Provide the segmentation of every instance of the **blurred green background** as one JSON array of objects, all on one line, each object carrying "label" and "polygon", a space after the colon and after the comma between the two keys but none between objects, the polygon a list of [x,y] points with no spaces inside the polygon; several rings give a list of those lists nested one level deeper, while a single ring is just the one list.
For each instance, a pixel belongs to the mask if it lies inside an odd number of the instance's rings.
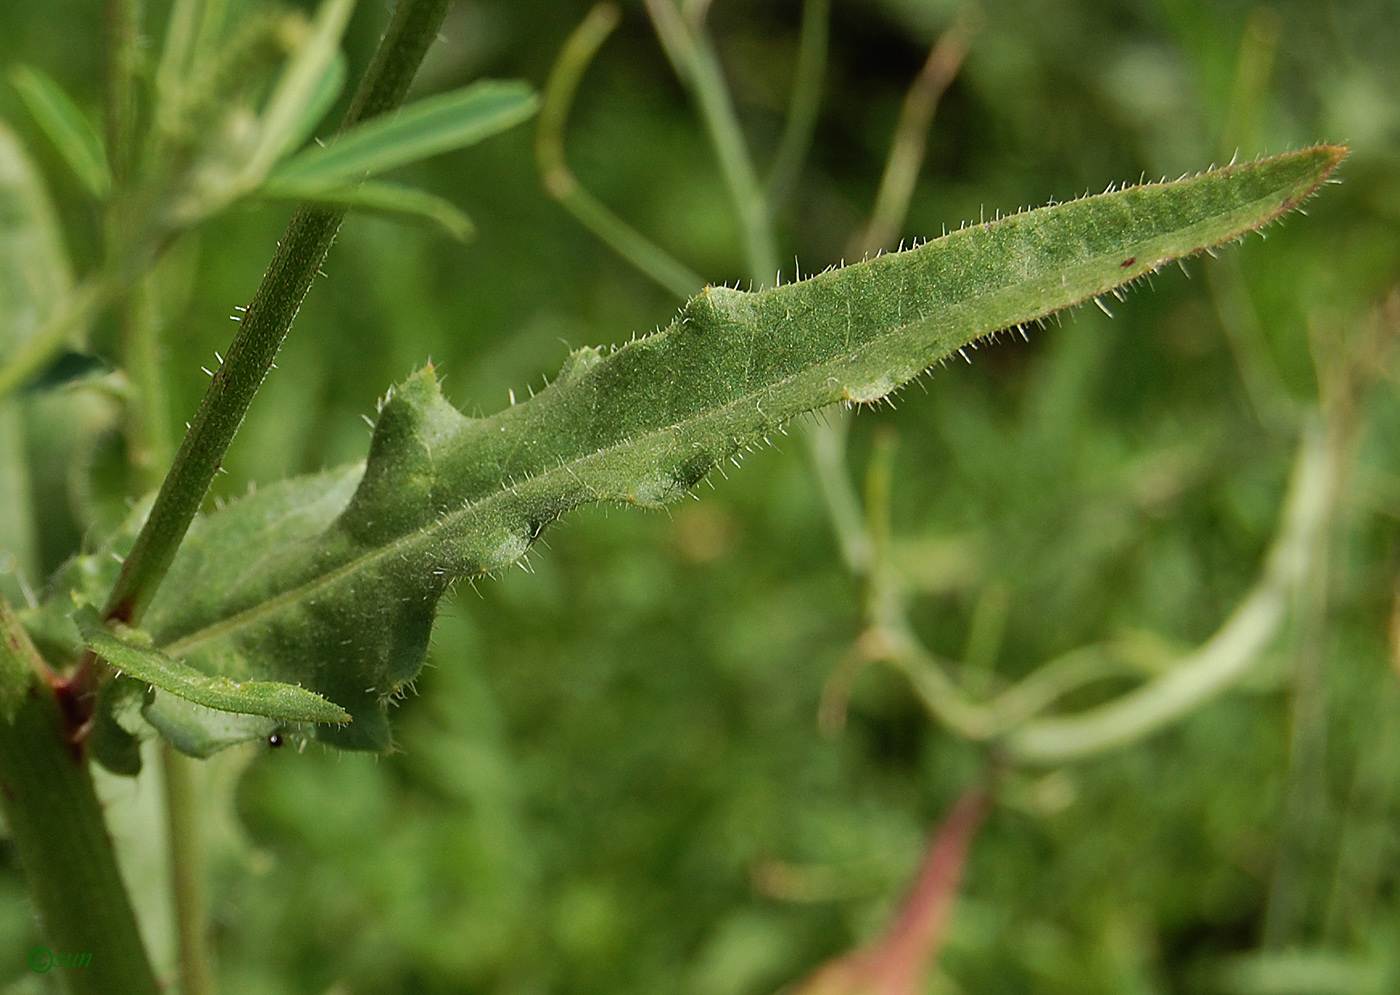
[{"label": "blurred green background", "polygon": [[[444,604],[427,669],[393,716],[400,751],[388,757],[249,748],[206,764],[209,889],[221,989],[228,993],[640,992],[735,995],[770,992],[880,930],[940,816],[978,772],[981,752],[931,721],[901,678],[876,668],[858,679],[844,733],[823,738],[815,720],[823,684],[861,630],[862,588],[845,570],[801,443],[794,434],[667,515],[597,509],[570,516],[520,570],[463,588]],[[851,430],[852,474],[861,479],[874,432],[895,433],[892,521],[899,554],[924,566],[912,616],[927,645],[946,657],[978,656],[993,687],[1077,646],[1131,635],[1160,650],[1186,649],[1210,635],[1251,585],[1273,533],[1297,435],[1288,411],[1315,403],[1321,366],[1400,334],[1400,305],[1382,306],[1400,281],[1400,7],[1391,0],[1074,0],[986,0],[981,33],[939,108],[904,234],[920,238],[1001,211],[1325,140],[1352,145],[1337,185],[1260,239],[1161,274],[1105,316],[1093,307],[935,372],[891,409],[859,412]],[[1387,653],[1400,501],[1400,407],[1383,357],[1348,398],[1357,429],[1311,625],[1295,622],[1238,687],[1147,742],[1057,770],[1013,772],[971,858],[962,899],[930,993],[1384,993],[1400,989],[1400,698]],[[362,457],[370,439],[363,420],[389,385],[431,357],[460,408],[489,414],[557,368],[571,346],[617,342],[667,323],[679,303],[617,258],[540,191],[528,127],[401,172],[466,209],[480,230],[470,245],[379,218],[351,217],[225,464],[220,493]],[[745,280],[739,240],[705,136],[636,2],[582,85],[568,135],[572,168],[605,202],[713,282]],[[959,5],[941,0],[835,0],[826,94],[810,160],[780,225],[782,257],[811,273],[838,261],[870,208],[904,91]],[[290,211],[241,207],[206,226],[178,255],[190,286],[167,343],[172,428],[182,428],[208,381],[198,369],[229,341],[233,308],[248,301]],[[587,3],[458,0],[415,90],[421,96],[489,75],[542,82]],[[716,0],[708,18],[759,162],[776,148],[797,51],[798,2]],[[100,4],[60,2],[0,7],[0,62],[43,66],[98,120],[102,57]],[[162,926],[156,787],[147,779],[104,784],[149,930]],[[98,218],[5,86],[0,109],[47,171],[79,270],[99,259]],[[33,985],[24,959],[36,940],[11,848],[0,842],[0,980]],[[384,21],[384,3],[361,3],[347,42],[353,76],[364,66]],[[77,548],[78,530],[56,513],[43,552],[50,568]],[[145,29],[158,40],[165,13],[154,3]]]}]

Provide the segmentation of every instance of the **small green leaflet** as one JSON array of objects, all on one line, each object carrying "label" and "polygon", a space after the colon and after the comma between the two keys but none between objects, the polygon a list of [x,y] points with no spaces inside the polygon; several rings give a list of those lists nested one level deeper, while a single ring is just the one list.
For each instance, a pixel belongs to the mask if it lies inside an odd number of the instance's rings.
[{"label": "small green leaflet", "polygon": [[260,192],[269,199],[335,204],[342,207],[415,218],[436,224],[452,237],[460,241],[467,241],[475,235],[475,226],[466,214],[446,199],[414,188],[374,181],[336,186],[327,186],[313,182],[279,181],[264,185]]},{"label": "small green leaflet", "polygon": [[97,200],[106,199],[111,187],[111,174],[102,140],[97,131],[63,89],[51,78],[40,70],[20,64],[8,73],[11,83],[34,118],[84,188]]},{"label": "small green leaflet", "polygon": [[462,88],[412,103],[396,112],[372,119],[337,136],[324,145],[307,148],[276,168],[267,179],[267,188],[275,190],[279,184],[332,187],[358,182],[392,168],[476,143],[526,120],[538,109],[538,99],[528,85],[520,81],[483,80]]},{"label": "small green leaflet", "polygon": [[220,711],[262,716],[289,722],[342,723],[350,721],[350,715],[341,707],[302,687],[273,681],[255,680],[237,681],[224,676],[211,677],[151,647],[149,636],[130,628],[120,637],[105,627],[95,609],[85,605],[77,611],[76,620],[86,646],[122,673],[196,704]]},{"label": "small green leaflet", "polygon": [[270,199],[318,202],[383,213],[403,215],[432,222],[460,241],[473,236],[475,227],[465,213],[444,198],[423,191],[394,184],[368,181],[368,177],[427,157],[471,145],[528,119],[536,111],[539,101],[528,85],[520,81],[487,80],[413,103],[395,113],[366,122],[339,135],[326,144],[309,147],[276,168],[259,187],[259,194]]}]

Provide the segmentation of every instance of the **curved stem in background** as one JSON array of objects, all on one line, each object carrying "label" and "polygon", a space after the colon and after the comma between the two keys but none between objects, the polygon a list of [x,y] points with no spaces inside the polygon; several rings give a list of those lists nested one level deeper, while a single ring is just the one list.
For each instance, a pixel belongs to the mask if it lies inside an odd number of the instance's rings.
[{"label": "curved stem in background", "polygon": [[[131,624],[137,622],[165,574],[220,465],[222,459],[327,254],[344,216],[344,211],[303,207],[293,216],[264,277],[240,324],[239,330],[194,417],[147,519],[104,610],[105,617]],[[440,27],[450,0],[401,0],[342,122],[341,131],[402,104],[419,64]]]},{"label": "curved stem in background", "polygon": [[[1313,425],[1303,438],[1287,495],[1280,528],[1258,583],[1212,638],[1194,652],[1169,665],[1161,675],[1099,707],[1072,715],[1035,718],[1039,713],[1074,690],[1103,679],[1138,672],[1105,647],[1082,647],[1042,665],[988,702],[974,701],[950,674],[951,664],[927,650],[907,620],[902,580],[881,554],[883,544],[871,535],[871,526],[856,519],[853,531],[870,548],[868,609],[869,627],[829,681],[823,695],[819,722],[827,735],[839,730],[851,684],[867,664],[881,661],[903,672],[928,712],[950,730],[972,741],[998,741],[1011,760],[1033,764],[1063,763],[1135,741],[1175,721],[1236,681],[1256,660],[1281,629],[1299,584],[1317,569],[1317,550],[1337,499],[1339,455],[1332,438]],[[870,504],[888,499],[878,480],[870,489]]]},{"label": "curved stem in background", "polygon": [[848,251],[852,258],[858,259],[883,249],[893,248],[906,217],[912,196],[925,156],[927,135],[941,97],[958,73],[980,25],[982,13],[974,3],[960,9],[952,25],[939,36],[920,72],[906,94],[869,223],[852,238]]},{"label": "curved stem in background", "polygon": [[826,70],[830,25],[830,0],[804,0],[797,63],[785,126],[766,184],[766,196],[770,217],[775,215],[790,194],[800,174],[808,153],[817,122]]},{"label": "curved stem in background", "polygon": [[1285,503],[1281,528],[1266,561],[1262,578],[1221,627],[1206,643],[1154,680],[1110,702],[1078,714],[1044,718],[1028,723],[1011,733],[1003,743],[1011,757],[1022,762],[1042,764],[1062,763],[1139,739],[1180,718],[1233,683],[1250,667],[1281,629],[1299,585],[1310,575],[1319,539],[1331,517],[1337,497],[1340,456],[1332,440],[1317,424],[1309,424],[1304,432]]},{"label": "curved stem in background", "polygon": [[564,132],[571,106],[583,73],[621,17],[617,3],[608,2],[596,4],[565,43],[549,77],[536,131],[536,159],[545,191],[630,264],[681,299],[687,299],[704,288],[704,280],[620,218],[579,183],[567,165],[564,154]]},{"label": "curved stem in background", "polygon": [[644,0],[658,36],[683,82],[691,89],[712,144],[738,220],[746,261],[755,289],[764,286],[770,276],[776,281],[778,273],[778,257],[768,201],[758,179],[715,49],[702,25],[687,23],[672,0]]}]

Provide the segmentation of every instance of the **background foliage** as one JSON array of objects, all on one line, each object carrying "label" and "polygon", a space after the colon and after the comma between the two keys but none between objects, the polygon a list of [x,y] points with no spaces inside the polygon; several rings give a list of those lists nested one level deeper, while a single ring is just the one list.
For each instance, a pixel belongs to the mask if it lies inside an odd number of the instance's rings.
[{"label": "background foliage", "polygon": [[[393,718],[401,751],[389,758],[263,749],[226,753],[206,768],[216,953],[224,992],[674,992],[732,995],[770,991],[877,930],[915,865],[929,829],[978,769],[977,752],[930,721],[901,678],[874,668],[858,680],[843,733],[824,739],[814,722],[824,683],[861,629],[861,588],[845,571],[801,445],[793,438],[670,515],[592,511],[572,515],[524,570],[460,590],[437,624],[429,669]],[[970,662],[966,680],[990,686],[1082,644],[1134,635],[1148,662],[1208,637],[1250,584],[1273,531],[1295,437],[1285,412],[1319,394],[1315,361],[1397,332],[1397,307],[1382,308],[1400,273],[1400,13],[1386,0],[1247,4],[1222,0],[990,1],[963,73],[941,103],[905,233],[929,236],[969,218],[1226,160],[1336,139],[1353,145],[1341,186],[1261,241],[1163,275],[1105,315],[1086,309],[1024,342],[1004,340],[853,422],[853,472],[860,478],[875,435],[896,438],[892,515],[897,554],[918,565],[917,629],[935,652]],[[1064,769],[1015,775],[977,844],[934,992],[1389,992],[1400,978],[1400,699],[1386,655],[1400,497],[1400,407],[1386,379],[1354,395],[1360,432],[1315,617],[1281,641],[1241,687],[1150,742]],[[367,414],[386,387],[431,356],[459,408],[489,413],[560,365],[570,346],[616,342],[669,321],[677,303],[611,254],[539,191],[527,128],[401,172],[464,207],[480,234],[463,247],[432,231],[358,215],[346,227],[216,485],[222,494],[364,455]],[[704,137],[637,4],[584,80],[570,130],[570,163],[593,191],[714,283],[744,277],[739,241]],[[903,92],[956,5],[931,0],[837,0],[827,93],[811,161],[780,225],[783,255],[812,272],[838,260],[871,203]],[[172,429],[182,426],[208,382],[201,372],[259,277],[286,215],[264,206],[222,216],[171,261],[187,290],[168,305]],[[414,92],[423,96],[486,75],[542,81],[586,4],[458,2]],[[115,415],[94,399],[87,422],[66,418],[31,446],[50,569],[120,509]],[[796,50],[796,3],[716,3],[709,19],[759,159],[776,147]],[[0,62],[42,65],[97,119],[102,57],[95,5],[61,3],[0,10]],[[168,956],[159,883],[154,785],[114,779],[106,785],[158,961]],[[79,271],[95,261],[97,218],[6,88],[0,108],[49,175]],[[36,939],[10,852],[0,848],[0,979],[30,981],[24,959]],[[352,79],[378,36],[380,5],[362,3],[349,30]]]}]

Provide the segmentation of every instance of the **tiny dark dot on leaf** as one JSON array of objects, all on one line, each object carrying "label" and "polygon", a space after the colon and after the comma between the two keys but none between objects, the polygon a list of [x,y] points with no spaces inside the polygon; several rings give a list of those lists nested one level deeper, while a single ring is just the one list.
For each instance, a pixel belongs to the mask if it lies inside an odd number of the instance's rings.
[{"label": "tiny dark dot on leaf", "polygon": [[1121,268],[1127,268],[1133,265],[1136,261],[1136,257],[1129,257],[1120,264]]},{"label": "tiny dark dot on leaf", "polygon": [[267,742],[270,748],[280,748],[283,744],[283,739],[281,735],[276,733],[269,735]]}]

